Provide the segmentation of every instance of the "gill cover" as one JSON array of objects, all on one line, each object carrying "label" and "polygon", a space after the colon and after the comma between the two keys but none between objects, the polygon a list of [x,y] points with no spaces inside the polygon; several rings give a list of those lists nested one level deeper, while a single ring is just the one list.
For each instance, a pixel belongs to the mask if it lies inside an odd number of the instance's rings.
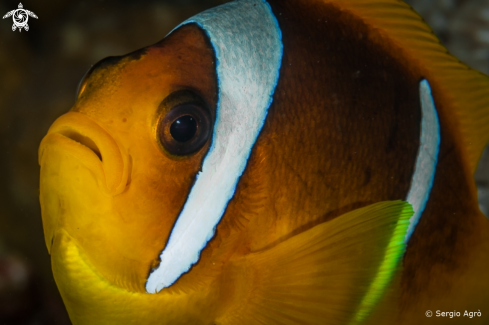
[{"label": "gill cover", "polygon": [[252,148],[264,123],[278,79],[282,56],[281,31],[268,3],[263,0],[244,0],[223,5],[204,12],[184,22],[178,26],[194,23],[205,31],[215,51],[218,83],[218,99],[212,144],[203,162],[201,171],[198,175],[185,204],[173,228],[166,246],[161,253],[159,266],[150,273],[146,283],[146,292],[155,293],[171,285],[194,264],[198,261],[201,251],[212,237],[229,201],[234,194],[237,183],[244,170]]}]

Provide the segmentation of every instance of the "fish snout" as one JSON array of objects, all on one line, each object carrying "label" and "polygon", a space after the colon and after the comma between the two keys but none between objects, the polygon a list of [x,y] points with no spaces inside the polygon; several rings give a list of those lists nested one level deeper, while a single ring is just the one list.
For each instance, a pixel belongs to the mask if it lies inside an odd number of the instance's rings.
[{"label": "fish snout", "polygon": [[78,112],[68,112],[57,119],[50,128],[47,135],[42,140],[39,151],[39,164],[42,165],[44,153],[47,147],[54,146],[61,146],[72,155],[76,157],[79,162],[87,167],[97,177],[99,182],[107,193],[112,196],[118,195],[124,191],[128,183],[130,168],[130,158],[125,149],[117,143],[115,139],[101,126],[96,122],[86,115]]}]

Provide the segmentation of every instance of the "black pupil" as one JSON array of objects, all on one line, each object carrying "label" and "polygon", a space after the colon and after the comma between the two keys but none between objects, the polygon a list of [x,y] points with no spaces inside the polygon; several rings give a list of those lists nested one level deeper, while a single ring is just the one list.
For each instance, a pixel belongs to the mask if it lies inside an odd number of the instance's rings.
[{"label": "black pupil", "polygon": [[173,138],[178,142],[186,142],[193,138],[197,131],[197,125],[196,121],[193,117],[188,115],[184,115],[175,120],[170,127],[170,133]]}]

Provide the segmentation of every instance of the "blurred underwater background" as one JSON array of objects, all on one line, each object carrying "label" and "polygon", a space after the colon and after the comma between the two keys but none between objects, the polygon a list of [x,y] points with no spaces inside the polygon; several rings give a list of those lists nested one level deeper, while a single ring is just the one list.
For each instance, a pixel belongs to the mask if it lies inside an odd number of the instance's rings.
[{"label": "blurred underwater background", "polygon": [[[23,6],[37,15],[39,19],[29,18],[29,31],[12,31],[12,18],[2,19],[0,23],[0,313],[0,325],[21,324],[40,324],[61,325],[70,323],[52,276],[49,256],[45,245],[39,203],[39,170],[37,152],[40,141],[56,118],[70,109],[75,99],[75,91],[80,80],[91,65],[108,56],[123,55],[159,41],[174,27],[190,16],[227,1],[223,0],[122,0],[98,0],[76,1],[45,0],[23,2]],[[409,4],[421,14],[451,53],[470,66],[485,73],[489,74],[489,0],[408,0]],[[474,178],[478,185],[481,210],[489,216],[489,153],[486,149]],[[18,8],[18,1],[0,0],[0,15]]]}]

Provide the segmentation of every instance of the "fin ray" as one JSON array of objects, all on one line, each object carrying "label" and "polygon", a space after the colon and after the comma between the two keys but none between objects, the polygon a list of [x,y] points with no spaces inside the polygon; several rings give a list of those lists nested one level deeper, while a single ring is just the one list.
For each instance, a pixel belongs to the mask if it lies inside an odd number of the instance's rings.
[{"label": "fin ray", "polygon": [[245,279],[237,277],[241,282],[252,283],[246,297],[240,297],[239,301],[218,320],[218,324],[250,324],[259,322],[258,319],[275,320],[271,323],[284,324],[317,324],[327,319],[333,324],[357,324],[362,322],[373,310],[393,277],[400,270],[399,261],[405,249],[404,236],[413,212],[411,204],[401,201],[389,201],[374,204],[370,206],[352,211],[337,218],[314,227],[283,242],[267,250],[255,252],[233,262],[238,266],[235,270],[247,269],[251,275]]},{"label": "fin ray", "polygon": [[378,31],[406,54],[408,59],[419,62],[419,67],[432,86],[436,101],[443,101],[443,106],[456,116],[449,123],[458,124],[458,130],[452,130],[460,133],[462,148],[465,152],[469,171],[474,174],[479,158],[489,139],[489,79],[486,75],[471,68],[449,53],[426,23],[409,5],[399,0],[351,0],[347,1],[329,0],[317,0],[323,3],[329,3],[343,10],[347,10]]}]

